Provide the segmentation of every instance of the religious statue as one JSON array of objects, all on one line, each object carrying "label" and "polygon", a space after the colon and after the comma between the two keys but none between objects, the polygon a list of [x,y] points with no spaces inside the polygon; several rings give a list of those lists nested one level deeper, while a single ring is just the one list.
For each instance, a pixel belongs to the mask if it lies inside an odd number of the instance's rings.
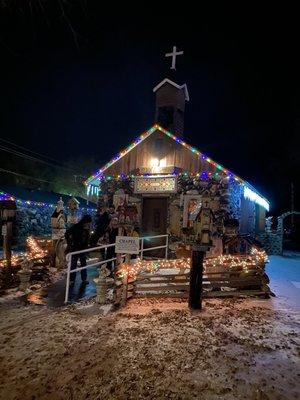
[{"label": "religious statue", "polygon": [[68,204],[69,210],[70,208],[70,213],[68,216],[68,223],[72,224],[72,225],[77,223],[78,221],[78,217],[77,213],[79,206],[79,201],[74,197],[73,197],[69,200]]},{"label": "religious statue", "polygon": [[98,277],[93,279],[96,285],[97,293],[96,302],[100,304],[105,304],[107,296],[107,285],[106,280],[110,273],[110,272],[103,264],[100,269]]},{"label": "religious statue", "polygon": [[66,243],[65,239],[66,225],[66,216],[64,210],[64,203],[61,197],[58,202],[55,210],[51,217],[52,237],[54,250],[53,261],[55,266],[62,268],[65,264],[65,253]]},{"label": "religious statue", "polygon": [[211,197],[210,192],[206,191],[202,195],[202,204],[197,218],[196,235],[196,241],[204,246],[212,246],[213,222],[214,216],[210,206],[211,204]]},{"label": "religious statue", "polygon": [[52,237],[53,240],[57,240],[63,237],[66,231],[66,225],[65,227],[66,221],[66,217],[64,211],[64,203],[61,197],[57,204],[56,208],[51,217]]}]

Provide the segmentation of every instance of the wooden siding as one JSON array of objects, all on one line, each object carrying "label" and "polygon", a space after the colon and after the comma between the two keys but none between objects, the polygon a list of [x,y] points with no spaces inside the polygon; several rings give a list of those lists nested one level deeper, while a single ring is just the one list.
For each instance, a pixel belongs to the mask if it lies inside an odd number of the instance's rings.
[{"label": "wooden siding", "polygon": [[245,199],[243,195],[241,198],[241,210],[240,227],[239,231],[243,234],[253,234],[255,229],[255,203],[249,200],[250,199]]},{"label": "wooden siding", "polygon": [[266,212],[266,210],[261,206],[257,204],[255,206],[255,232],[258,233],[263,233],[265,230]]},{"label": "wooden siding", "polygon": [[[153,173],[157,172],[151,166],[151,159],[156,158],[165,159],[166,167],[161,169],[159,173],[171,173],[176,168],[191,173],[195,173],[203,171],[210,172],[214,172],[214,166],[205,161],[201,160],[197,155],[192,153],[191,151],[159,131],[156,131],[122,158],[105,171],[105,175],[114,175],[136,173]],[[156,147],[157,138],[161,140],[161,147],[158,151]]]}]

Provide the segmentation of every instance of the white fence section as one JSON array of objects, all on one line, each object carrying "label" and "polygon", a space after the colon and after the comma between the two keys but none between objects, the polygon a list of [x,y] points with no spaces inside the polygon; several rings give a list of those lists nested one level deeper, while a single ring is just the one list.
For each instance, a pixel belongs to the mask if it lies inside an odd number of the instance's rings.
[{"label": "white fence section", "polygon": [[[118,257],[117,256],[112,258],[95,262],[87,265],[83,267],[78,267],[78,265],[76,269],[71,270],[72,260],[72,256],[77,255],[90,253],[91,252],[103,250],[106,251],[106,249],[111,247],[115,247],[115,243],[84,249],[85,250],[71,252],[66,255],[67,265],[67,274],[65,296],[65,303],[68,303],[70,286],[70,277],[71,273],[75,273],[83,270],[88,268],[97,267],[107,263],[111,261],[116,261]],[[140,240],[140,246],[139,255],[142,260],[144,256],[144,253],[150,251],[160,249],[165,249],[165,259],[169,258],[168,257],[168,253],[169,237],[168,235],[158,235],[154,236],[147,236],[139,238]],[[145,242],[152,241],[161,238],[165,238],[165,245],[150,247],[145,248]],[[121,254],[121,258],[125,257]]]}]

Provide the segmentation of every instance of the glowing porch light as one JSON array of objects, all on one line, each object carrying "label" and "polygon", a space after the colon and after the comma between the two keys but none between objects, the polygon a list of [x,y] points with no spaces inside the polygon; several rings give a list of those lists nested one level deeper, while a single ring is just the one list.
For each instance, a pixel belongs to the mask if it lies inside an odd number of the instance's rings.
[{"label": "glowing porch light", "polygon": [[159,160],[156,158],[152,158],[150,162],[150,166],[153,167],[159,167]]},{"label": "glowing porch light", "polygon": [[166,167],[166,159],[164,158],[165,159],[161,159],[159,163],[159,167],[161,168]]},{"label": "glowing porch light", "polygon": [[150,166],[153,168],[158,170],[158,171],[162,168],[166,167],[166,159],[164,158],[160,160],[156,158],[152,158],[150,161]]}]

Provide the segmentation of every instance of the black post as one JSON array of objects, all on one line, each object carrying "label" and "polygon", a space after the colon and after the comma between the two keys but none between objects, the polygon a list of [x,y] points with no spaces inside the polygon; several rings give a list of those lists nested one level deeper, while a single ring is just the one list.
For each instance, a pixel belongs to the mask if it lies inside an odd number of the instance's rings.
[{"label": "black post", "polygon": [[196,249],[193,249],[192,254],[192,262],[190,274],[190,280],[189,303],[189,307],[192,309],[202,309],[202,289],[203,267],[203,262],[205,251]]}]

